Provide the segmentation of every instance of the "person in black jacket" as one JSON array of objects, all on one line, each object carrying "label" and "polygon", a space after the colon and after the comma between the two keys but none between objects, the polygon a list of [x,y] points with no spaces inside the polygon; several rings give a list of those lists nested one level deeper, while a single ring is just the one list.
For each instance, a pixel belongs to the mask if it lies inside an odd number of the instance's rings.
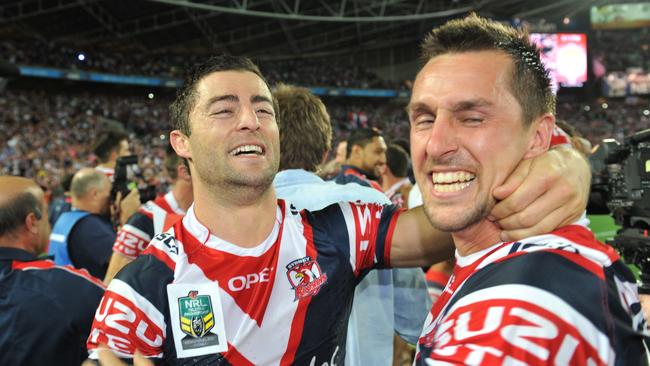
[{"label": "person in black jacket", "polygon": [[50,231],[47,206],[44,200],[44,193],[38,185],[26,178],[5,176],[0,179],[0,365],[79,365],[86,357],[85,342],[89,334],[94,315],[104,291],[102,283],[84,271],[57,266],[50,260],[36,257],[46,250]]}]

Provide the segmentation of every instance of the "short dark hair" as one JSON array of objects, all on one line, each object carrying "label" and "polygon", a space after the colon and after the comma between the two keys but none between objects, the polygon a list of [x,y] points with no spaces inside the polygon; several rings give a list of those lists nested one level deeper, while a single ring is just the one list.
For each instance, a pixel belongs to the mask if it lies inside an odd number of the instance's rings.
[{"label": "short dark hair", "polygon": [[276,89],[274,95],[278,102],[279,108],[277,121],[279,128],[281,157],[280,158],[280,170],[293,169],[303,169],[312,172],[316,172],[323,159],[324,155],[331,149],[332,131],[331,123],[323,102],[307,88],[279,84]]},{"label": "short dark hair", "polygon": [[14,232],[23,226],[25,219],[30,213],[34,213],[35,216],[39,221],[42,217],[42,204],[34,194],[28,191],[26,191],[5,202],[0,207],[0,237],[13,232]]},{"label": "short dark hair", "polygon": [[409,155],[402,147],[396,144],[390,144],[387,149],[386,154],[386,162],[388,167],[394,176],[399,177],[405,177],[408,175],[408,171],[410,163]]},{"label": "short dark hair", "polygon": [[471,14],[465,18],[452,20],[441,26],[432,30],[425,38],[421,46],[421,57],[424,64],[435,57],[445,54],[478,51],[502,51],[509,55],[513,61],[513,68],[511,78],[511,91],[521,106],[523,123],[527,125],[542,114],[555,112],[555,97],[552,91],[549,75],[540,58],[539,49],[529,41],[527,33],[505,25],[479,17],[475,14]]},{"label": "short dark hair", "polygon": [[373,138],[378,137],[383,137],[382,133],[379,129],[372,127],[374,128],[365,128],[357,129],[352,132],[347,139],[346,158],[349,158],[351,154],[353,146],[356,145],[363,147],[367,145],[372,142]]},{"label": "short dark hair", "polygon": [[97,157],[100,162],[106,162],[109,158],[111,153],[119,148],[121,141],[128,139],[128,135],[125,131],[116,130],[110,129],[112,130],[108,130],[100,131],[97,135],[95,141],[93,145],[93,152]]},{"label": "short dark hair", "polygon": [[[204,62],[196,65],[192,67],[185,78],[183,85],[178,91],[175,99],[169,107],[172,129],[179,130],[188,137],[191,133],[189,119],[189,114],[196,101],[196,86],[204,77],[215,72],[228,71],[246,71],[254,73],[261,78],[270,90],[269,85],[259,69],[249,58],[241,56],[224,55],[212,56]],[[273,106],[277,114],[277,105],[274,101]]]}]

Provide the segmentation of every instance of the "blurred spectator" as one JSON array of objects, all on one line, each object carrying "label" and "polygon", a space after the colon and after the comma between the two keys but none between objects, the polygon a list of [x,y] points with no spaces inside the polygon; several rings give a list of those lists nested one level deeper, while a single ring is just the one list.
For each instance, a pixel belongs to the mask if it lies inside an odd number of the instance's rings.
[{"label": "blurred spectator", "polygon": [[408,154],[401,146],[394,144],[390,144],[386,151],[386,169],[384,169],[381,181],[384,192],[392,203],[400,207],[407,207],[408,198],[412,185],[408,177],[408,173],[410,165],[410,159]]},{"label": "blurred spectator", "polygon": [[387,146],[381,133],[378,129],[372,128],[354,130],[347,139],[346,156],[346,160],[339,173],[333,180],[338,184],[344,184],[352,182],[365,186],[372,187],[382,192],[383,191],[377,180],[380,176],[381,169],[386,162],[386,152]]},{"label": "blurred spectator", "polygon": [[[55,262],[60,265],[73,265],[77,268],[85,268],[93,277],[104,278],[112,251],[112,247],[116,237],[116,233],[110,220],[110,199],[111,185],[108,178],[96,169],[84,168],[75,174],[70,187],[71,193],[73,210],[62,214],[55,224],[51,234],[49,252],[55,256]],[[133,205],[133,197],[137,197],[135,189],[120,204],[123,210],[131,214],[136,210],[128,207]],[[135,207],[137,208],[137,198]]]},{"label": "blurred spectator", "polygon": [[56,198],[50,203],[49,208],[49,218],[50,226],[53,227],[56,222],[58,218],[62,213],[70,211],[71,207],[72,199],[70,195],[70,185],[74,174],[66,174],[63,178],[61,182],[61,186],[63,190],[62,196]]},{"label": "blurred spectator", "polygon": [[34,182],[24,178],[0,176],[0,300],[0,365],[79,365],[87,356],[85,346],[95,311],[98,306],[104,291],[101,282],[93,278],[85,271],[79,271],[69,267],[59,267],[49,260],[41,260],[36,256],[45,250],[50,230],[46,205],[43,192]]},{"label": "blurred spectator", "polygon": [[97,158],[98,163],[96,169],[106,175],[112,183],[115,170],[116,162],[119,157],[130,155],[128,136],[125,132],[117,129],[109,129],[100,132],[96,138],[96,140],[93,145],[93,151]]},{"label": "blurred spectator", "polygon": [[108,284],[118,271],[137,257],[146,248],[153,237],[165,231],[184,216],[193,201],[192,182],[187,160],[178,156],[169,144],[166,152],[165,163],[165,169],[173,185],[166,194],[144,204],[129,218],[127,223],[121,227],[113,247],[113,252],[104,282]]}]

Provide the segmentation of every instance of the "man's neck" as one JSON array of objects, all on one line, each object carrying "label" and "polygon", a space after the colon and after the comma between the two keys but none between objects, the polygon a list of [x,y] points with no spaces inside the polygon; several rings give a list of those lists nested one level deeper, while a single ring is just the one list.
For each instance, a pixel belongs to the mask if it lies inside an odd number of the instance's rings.
[{"label": "man's neck", "polygon": [[115,169],[116,161],[106,161],[108,162],[101,163],[97,165],[99,167],[109,169]]},{"label": "man's neck", "polygon": [[238,194],[232,191],[216,191],[208,189],[201,184],[194,184],[194,212],[198,220],[209,229],[210,233],[226,241],[241,247],[248,248],[255,247],[264,241],[271,233],[275,224],[277,203],[275,192],[271,185],[262,193],[242,192],[241,188],[237,189]]},{"label": "man's neck", "polygon": [[353,162],[348,160],[343,164],[349,166],[357,170],[367,178],[367,179],[376,181],[376,177],[374,177],[373,172],[369,171],[366,170],[362,168],[357,164]]},{"label": "man's neck", "polygon": [[9,248],[22,250],[30,253],[36,255],[32,246],[28,244],[29,240],[25,235],[21,234],[14,234],[13,233],[0,236],[0,248]]},{"label": "man's neck", "polygon": [[395,184],[402,180],[403,178],[396,177],[392,174],[384,174],[381,179],[382,187],[383,191],[385,192],[389,189]]},{"label": "man's neck", "polygon": [[182,182],[177,182],[172,189],[172,194],[178,205],[180,209],[186,213],[193,201],[192,187]]},{"label": "man's neck", "polygon": [[453,240],[459,255],[466,256],[477,252],[492,246],[500,242],[500,235],[501,229],[494,223],[484,218],[478,223],[470,226],[460,231],[454,232],[452,234]]},{"label": "man's neck", "polygon": [[89,212],[92,213],[96,214],[98,213],[93,211],[93,206],[88,202],[84,200],[80,200],[76,199],[73,198],[71,204],[76,210]]}]

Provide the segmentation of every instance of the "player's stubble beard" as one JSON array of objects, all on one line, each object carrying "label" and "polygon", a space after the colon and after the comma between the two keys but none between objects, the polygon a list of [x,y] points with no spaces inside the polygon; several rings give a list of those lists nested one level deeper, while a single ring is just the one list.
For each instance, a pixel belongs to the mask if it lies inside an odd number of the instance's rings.
[{"label": "player's stubble beard", "polygon": [[217,196],[229,195],[229,198],[246,201],[252,200],[268,191],[272,185],[273,180],[279,168],[279,158],[274,157],[267,166],[262,169],[257,173],[253,173],[239,170],[222,162],[214,161],[217,159],[205,159],[195,160],[197,174],[200,180],[206,184],[207,189]]}]

